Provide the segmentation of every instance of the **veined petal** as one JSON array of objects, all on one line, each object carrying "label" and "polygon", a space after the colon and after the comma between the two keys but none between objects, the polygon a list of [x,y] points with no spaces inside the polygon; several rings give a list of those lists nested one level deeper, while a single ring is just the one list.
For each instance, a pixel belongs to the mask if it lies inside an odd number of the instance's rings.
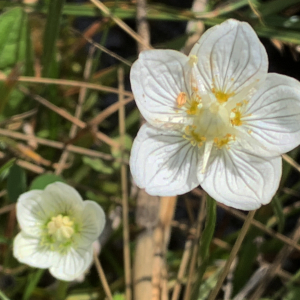
[{"label": "veined petal", "polygon": [[130,162],[130,166],[133,177],[137,185],[141,188],[145,188],[147,193],[151,195],[170,196],[186,193],[194,188],[199,184],[197,178],[197,170],[199,150],[197,146],[193,147],[190,142],[184,139],[182,133],[174,131],[165,131],[157,129],[146,123],[141,128],[134,142],[131,153]]},{"label": "veined petal", "polygon": [[244,118],[247,129],[251,131],[251,136],[257,140],[268,150],[281,154],[289,151],[299,145],[300,137],[300,83],[296,80],[286,76],[273,73],[274,74],[268,74],[265,83],[254,95],[248,105],[247,111],[248,117]]},{"label": "veined petal", "polygon": [[130,78],[133,92],[138,108],[146,120],[152,125],[158,127],[167,122],[180,122],[181,118],[180,110],[177,106],[176,100],[180,93],[188,91],[184,78],[184,68],[188,61],[188,57],[180,52],[172,50],[148,50],[141,53],[138,60],[134,63],[131,69]]},{"label": "veined petal", "polygon": [[41,230],[41,226],[43,226],[45,221],[48,217],[48,211],[44,208],[43,203],[42,194],[43,196],[43,191],[39,190],[34,190],[21,194],[18,200],[16,207],[16,212],[18,221],[21,228],[26,234],[37,237],[40,235]]},{"label": "veined petal", "polygon": [[99,236],[103,230],[105,225],[105,214],[102,208],[98,204],[93,201],[85,200],[84,203],[84,208],[80,216],[82,224],[80,231],[76,238],[78,245],[86,246],[93,243]]},{"label": "veined petal", "polygon": [[251,153],[246,152],[241,148],[233,147],[229,149],[221,149],[216,152],[206,173],[202,174],[200,169],[198,172],[198,178],[203,189],[212,197],[217,201],[238,209],[247,210],[253,210],[258,208],[263,204],[269,203],[276,192],[278,188],[281,176],[282,168],[282,160],[280,156],[269,158],[265,158],[257,156]]},{"label": "veined petal", "polygon": [[86,248],[70,248],[66,254],[60,256],[60,258],[58,262],[52,266],[49,270],[52,275],[60,280],[71,281],[75,279],[84,273],[92,262],[93,254],[93,249],[91,245],[90,247]]},{"label": "veined petal", "polygon": [[84,209],[83,208],[83,201],[79,193],[72,187],[68,185],[61,182],[57,182],[50,184],[45,188],[43,196],[45,198],[43,202],[43,206],[46,211],[48,211],[50,216],[54,216],[60,214],[72,215],[74,212],[76,215],[77,211]]},{"label": "veined petal", "polygon": [[22,263],[29,265],[33,267],[42,268],[48,268],[53,264],[58,261],[58,253],[50,251],[48,247],[42,246],[40,244],[40,239],[32,237],[21,231],[14,239],[13,250],[13,256],[17,259]]},{"label": "veined petal", "polygon": [[264,80],[267,73],[268,65],[268,59],[265,49],[259,40],[256,34],[249,24],[244,22],[240,22],[232,19],[229,19],[221,24],[213,27],[206,31],[191,51],[191,55],[196,55],[198,58],[198,69],[208,89],[214,88],[217,91],[221,91],[228,94],[232,93],[236,94],[260,80]]}]

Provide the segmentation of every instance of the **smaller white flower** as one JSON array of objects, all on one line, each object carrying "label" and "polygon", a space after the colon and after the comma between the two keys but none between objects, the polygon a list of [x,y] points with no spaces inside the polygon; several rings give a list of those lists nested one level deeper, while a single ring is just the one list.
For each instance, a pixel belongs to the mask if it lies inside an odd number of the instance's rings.
[{"label": "smaller white flower", "polygon": [[49,268],[50,273],[55,277],[61,280],[70,281],[75,279],[84,273],[92,262],[93,254],[93,249],[92,244],[100,236],[105,224],[105,215],[102,209],[97,203],[88,200],[84,201],[75,189],[68,185],[60,182],[56,182],[49,185],[43,190],[32,190],[21,195],[18,200],[16,208],[17,212],[17,218],[22,231],[15,237],[13,248],[14,257],[21,262],[33,267],[42,268]]}]

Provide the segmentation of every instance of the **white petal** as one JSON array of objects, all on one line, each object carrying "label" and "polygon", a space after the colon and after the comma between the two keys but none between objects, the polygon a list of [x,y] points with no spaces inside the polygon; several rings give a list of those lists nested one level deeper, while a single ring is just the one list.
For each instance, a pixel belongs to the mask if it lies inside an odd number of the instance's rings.
[{"label": "white petal", "polygon": [[198,42],[191,51],[191,55],[196,55],[198,58],[198,65],[199,71],[208,89],[214,88],[224,92],[233,92],[236,94],[240,92],[246,87],[255,83],[259,80],[263,80],[267,73],[268,65],[268,59],[265,49],[259,40],[256,34],[249,24],[231,19],[213,27],[206,31]]},{"label": "white petal", "polygon": [[42,268],[48,268],[58,260],[58,255],[54,252],[49,250],[49,248],[40,245],[40,239],[32,237],[22,232],[21,232],[14,238],[13,249],[13,253],[14,257],[22,263],[29,265],[33,267]]},{"label": "white petal", "polygon": [[212,197],[217,201],[238,209],[247,210],[253,210],[258,208],[263,204],[269,203],[276,192],[278,188],[281,176],[282,166],[282,161],[280,156],[269,158],[262,158],[250,153],[244,152],[243,149],[233,148],[229,149],[222,149],[215,152],[215,155],[208,169],[207,173],[202,174],[200,169],[198,173],[200,183],[203,189]]},{"label": "white petal", "polygon": [[28,192],[21,194],[17,202],[16,208],[16,212],[19,225],[20,225],[21,229],[29,235],[38,237],[41,231],[41,228],[44,224],[48,218],[48,211],[44,209],[43,202],[43,196],[42,196],[44,192],[40,190],[33,190]]},{"label": "white petal", "polygon": [[138,108],[146,120],[154,126],[160,126],[162,123],[171,121],[176,123],[179,115],[176,111],[178,111],[176,100],[180,92],[186,92],[187,90],[184,78],[184,68],[188,61],[188,57],[182,53],[172,50],[148,50],[141,53],[138,60],[133,65],[131,69],[130,77],[132,89]]},{"label": "white petal", "polygon": [[72,187],[64,183],[60,182],[56,182],[51,184],[50,184],[45,188],[43,196],[44,199],[43,204],[44,208],[48,211],[51,216],[56,216],[54,215],[62,214],[71,215],[83,209],[83,201],[79,193]]},{"label": "white petal", "polygon": [[86,246],[93,243],[99,236],[103,230],[105,225],[105,214],[101,206],[93,201],[85,200],[84,203],[84,207],[83,211],[80,216],[82,224],[80,234],[78,234],[77,241],[79,245],[84,245]]},{"label": "white petal", "polygon": [[257,91],[249,102],[246,114],[251,114],[250,116],[245,118],[246,127],[252,131],[251,136],[260,142],[268,150],[281,154],[289,151],[299,145],[300,141],[300,83],[294,79],[283,75],[275,74],[268,74],[265,84]]},{"label": "white petal", "polygon": [[60,260],[56,264],[52,266],[49,270],[52,275],[58,279],[67,281],[71,281],[75,279],[84,273],[88,268],[92,262],[93,254],[93,249],[91,245],[90,247],[86,248],[70,248],[66,254],[60,256]]},{"label": "white petal", "polygon": [[133,144],[130,160],[130,166],[133,177],[135,181],[140,188],[145,188],[147,193],[151,195],[170,196],[186,193],[194,188],[199,184],[197,178],[197,170],[199,149],[192,146],[190,142],[186,140],[182,137],[182,133],[174,131],[165,131],[157,129],[146,123],[141,128]]}]

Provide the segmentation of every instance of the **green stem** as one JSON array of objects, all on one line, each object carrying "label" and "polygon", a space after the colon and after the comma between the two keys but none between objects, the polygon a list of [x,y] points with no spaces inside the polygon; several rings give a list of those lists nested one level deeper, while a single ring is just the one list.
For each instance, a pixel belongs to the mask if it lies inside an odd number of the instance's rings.
[{"label": "green stem", "polygon": [[58,286],[56,292],[56,299],[59,300],[65,300],[66,298],[67,292],[69,285],[69,283],[68,282],[59,280],[58,282]]}]

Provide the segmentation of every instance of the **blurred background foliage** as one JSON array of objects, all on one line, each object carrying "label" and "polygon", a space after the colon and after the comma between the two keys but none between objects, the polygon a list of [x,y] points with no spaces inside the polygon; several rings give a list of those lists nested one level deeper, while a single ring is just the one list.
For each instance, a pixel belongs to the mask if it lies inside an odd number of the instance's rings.
[{"label": "blurred background foliage", "polygon": [[[140,116],[130,91],[129,75],[130,65],[138,56],[137,43],[130,35],[130,28],[136,30],[136,8],[139,0],[125,1],[103,1],[110,14],[95,6],[96,1],[30,0],[0,0],[0,234],[0,299],[81,299],[105,299],[105,294],[94,267],[80,280],[67,285],[52,278],[47,271],[34,269],[18,263],[12,256],[12,241],[18,230],[14,207],[19,194],[31,189],[42,189],[51,182],[63,181],[75,187],[85,199],[94,200],[102,206],[107,214],[108,224],[100,242],[102,248],[100,257],[114,300],[126,300],[124,271],[122,217],[121,208],[124,203],[124,184],[128,187],[129,225],[125,227],[130,237],[130,257],[134,258],[137,237],[144,230],[134,219],[143,217],[136,204],[137,189],[130,181],[130,173],[126,168],[127,184],[121,171],[122,165],[127,165],[131,146],[140,125]],[[276,299],[293,300],[300,299],[300,275],[299,214],[300,210],[299,149],[295,149],[285,157],[282,180],[278,192],[271,203],[258,211],[217,299]],[[168,0],[160,1],[148,0],[146,10],[153,47],[181,50],[194,30],[186,31],[187,21],[201,22],[206,28],[232,18],[250,22],[266,47],[270,60],[270,71],[288,75],[300,80],[300,0],[214,0],[202,1],[205,7],[200,13],[192,10],[193,1]],[[206,222],[198,218],[203,193],[200,188],[188,194],[178,197],[166,259],[167,270],[165,299],[205,300],[215,285],[245,218],[244,213],[218,205],[208,198]],[[205,228],[197,257],[202,259],[191,260],[187,246],[197,249],[199,238],[195,232],[199,225]],[[265,278],[266,270],[273,270],[272,276],[263,288],[262,295],[256,298],[251,294]],[[184,265],[186,270],[194,264],[194,273],[185,272],[179,284],[178,271]],[[189,278],[195,279],[191,295],[187,298],[185,290]],[[126,102],[126,117],[120,113],[121,101]],[[177,296],[171,295],[176,285],[182,289]]]}]

